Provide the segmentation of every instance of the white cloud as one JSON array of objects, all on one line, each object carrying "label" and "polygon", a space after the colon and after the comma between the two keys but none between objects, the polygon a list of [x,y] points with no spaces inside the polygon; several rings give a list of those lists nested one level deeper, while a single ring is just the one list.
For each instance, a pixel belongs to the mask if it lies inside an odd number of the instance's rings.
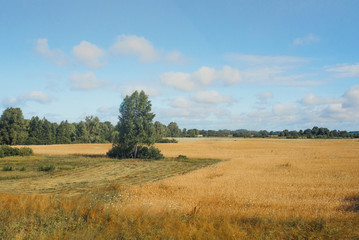
[{"label": "white cloud", "polygon": [[289,115],[294,112],[297,108],[297,106],[293,104],[275,104],[273,107],[273,113],[276,115],[282,116],[283,115]]},{"label": "white cloud", "polygon": [[307,45],[311,43],[318,42],[320,41],[320,38],[319,37],[312,34],[310,34],[305,37],[300,38],[296,38],[293,42],[294,45]]},{"label": "white cloud", "polygon": [[119,35],[116,41],[111,48],[111,51],[116,54],[124,56],[134,55],[138,56],[140,61],[143,62],[152,62],[160,60],[160,55],[151,42],[143,37],[141,37],[134,35],[121,35],[120,37]]},{"label": "white cloud", "polygon": [[304,58],[289,56],[268,56],[254,55],[244,54],[230,53],[225,55],[225,58],[231,61],[233,61],[255,65],[288,65],[305,63],[309,61],[308,59]]},{"label": "white cloud", "polygon": [[2,104],[3,105],[6,107],[11,107],[15,106],[19,104],[18,98],[10,97],[8,98],[3,99]]},{"label": "white cloud", "polygon": [[216,91],[212,90],[210,91],[201,91],[196,93],[192,95],[192,99],[196,101],[197,102],[207,104],[212,104],[227,103],[232,101],[231,97],[225,96]]},{"label": "white cloud", "polygon": [[258,101],[257,103],[260,104],[267,104],[269,99],[273,98],[273,93],[269,91],[265,91],[267,92],[262,92],[257,95]]},{"label": "white cloud", "polygon": [[326,70],[330,72],[333,72],[337,74],[336,77],[347,78],[355,77],[359,77],[359,64],[353,64],[355,65],[347,64],[342,64],[331,67],[327,67]]},{"label": "white cloud", "polygon": [[38,102],[36,103],[44,104],[48,103],[52,101],[52,96],[49,94],[44,93],[41,91],[32,91],[32,92],[24,94],[23,94],[18,97],[7,98],[2,101],[3,105],[8,106],[15,106],[24,104],[29,101]]},{"label": "white cloud", "polygon": [[265,85],[288,86],[312,86],[324,84],[322,81],[314,80],[307,80],[316,76],[313,74],[287,74],[286,71],[287,69],[284,67],[274,66],[272,67],[266,67],[256,68],[245,70],[240,72],[242,76],[243,82],[260,83]]},{"label": "white cloud", "polygon": [[204,85],[207,85],[214,81],[216,77],[216,72],[214,68],[206,67],[208,66],[204,66],[199,69],[199,70],[192,74],[191,78],[193,78],[193,80],[198,82]]},{"label": "white cloud", "polygon": [[35,48],[35,52],[43,57],[59,66],[64,66],[69,64],[69,61],[65,53],[59,49],[50,49],[48,44],[48,40],[46,39],[37,39],[37,42]]},{"label": "white cloud", "polygon": [[172,86],[180,90],[187,91],[191,91],[196,89],[200,89],[209,85],[215,82],[219,82],[226,85],[230,85],[240,83],[241,77],[239,70],[232,68],[228,66],[224,66],[220,71],[210,67],[204,66],[197,71],[191,74],[187,73],[179,72],[168,72],[161,75],[160,78],[161,82],[162,82],[168,86]]},{"label": "white cloud", "polygon": [[355,122],[359,122],[355,119],[359,119],[359,85],[356,85],[349,88],[342,96],[335,98],[323,98],[314,94],[310,94],[302,99],[300,102],[305,106],[312,112],[315,112],[316,120],[326,122],[326,123],[331,122],[346,121]]},{"label": "white cloud", "polygon": [[217,72],[217,78],[220,79],[224,80],[225,83],[229,85],[235,84],[240,82],[241,80],[241,76],[239,70],[231,68],[230,66],[223,66],[223,69]]},{"label": "white cloud", "polygon": [[[355,85],[357,86],[353,86],[346,91],[343,96],[344,100],[343,102],[343,106],[347,108],[353,107],[354,108],[359,108],[359,85]],[[359,109],[357,109],[358,110],[359,112]]]},{"label": "white cloud", "polygon": [[89,90],[96,89],[102,87],[105,83],[105,81],[103,80],[98,79],[94,73],[90,71],[86,73],[75,73],[71,74],[70,78],[71,86],[73,89],[82,90]]},{"label": "white cloud", "polygon": [[33,91],[27,94],[21,95],[20,98],[22,100],[29,101],[33,101],[38,102],[44,104],[50,102],[52,98],[50,94],[46,94],[40,91]]},{"label": "white cloud", "polygon": [[171,106],[175,107],[176,108],[188,108],[193,106],[193,103],[187,99],[183,97],[179,97],[175,99],[171,102]]},{"label": "white cloud", "polygon": [[330,98],[324,98],[314,95],[316,94],[311,93],[310,94],[303,98],[300,102],[305,105],[321,105],[335,103],[341,100],[338,99]]},{"label": "white cloud", "polygon": [[196,85],[194,81],[191,79],[191,75],[186,73],[178,72],[169,72],[162,74],[160,77],[161,82],[162,82],[168,86],[172,86],[180,90],[186,91],[190,91],[195,89]]},{"label": "white cloud", "polygon": [[180,52],[175,50],[175,51],[168,52],[165,57],[165,60],[170,63],[172,64],[176,64],[180,65],[187,64],[189,61],[188,57],[186,57]]},{"label": "white cloud", "polygon": [[160,92],[159,91],[158,89],[151,87],[139,85],[135,86],[132,86],[120,87],[123,96],[130,95],[134,92],[137,91],[139,92],[143,90],[147,95],[151,97],[158,96]]},{"label": "white cloud", "polygon": [[92,68],[97,68],[102,67],[105,63],[101,62],[100,59],[101,58],[105,56],[105,51],[93,44],[89,42],[85,41],[81,41],[81,43],[80,44],[73,47],[73,53],[77,60],[86,66]]}]

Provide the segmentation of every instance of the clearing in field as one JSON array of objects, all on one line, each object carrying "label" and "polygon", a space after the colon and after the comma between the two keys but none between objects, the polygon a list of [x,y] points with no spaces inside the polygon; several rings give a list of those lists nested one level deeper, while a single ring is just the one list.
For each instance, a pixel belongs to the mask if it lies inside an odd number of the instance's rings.
[{"label": "clearing in field", "polygon": [[[0,227],[0,238],[28,236],[30,230],[35,238],[54,238],[123,239],[130,238],[221,239],[358,239],[359,235],[359,156],[359,142],[355,140],[303,140],[257,139],[187,139],[176,144],[157,144],[165,156],[172,159],[163,161],[113,160],[82,155],[102,155],[112,146],[108,145],[85,145],[33,146],[35,156],[26,160],[17,158],[1,160],[1,167],[12,165],[15,170],[11,173],[4,171],[0,172],[1,210],[0,221],[5,221]],[[47,172],[37,171],[41,166],[45,167],[55,165],[55,170]],[[197,160],[175,159],[180,154]],[[33,193],[68,193],[60,195],[49,194],[39,195]],[[28,192],[33,194],[11,194],[7,192]],[[212,159],[226,160],[213,165],[217,161]],[[57,156],[49,156],[52,152]]]}]

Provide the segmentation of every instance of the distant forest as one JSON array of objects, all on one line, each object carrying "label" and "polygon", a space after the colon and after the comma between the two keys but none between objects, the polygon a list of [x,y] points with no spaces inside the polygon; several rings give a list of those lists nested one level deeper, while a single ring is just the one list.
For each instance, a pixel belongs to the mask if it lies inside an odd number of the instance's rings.
[{"label": "distant forest", "polygon": [[[21,108],[7,108],[2,114],[0,120],[0,145],[4,144],[11,145],[38,145],[61,144],[88,143],[112,143],[119,136],[118,128],[107,121],[101,122],[98,117],[88,116],[82,121],[75,123],[69,123],[67,120],[60,123],[53,123],[44,118],[41,119],[36,116],[30,119],[24,119]],[[359,132],[351,132],[335,130],[331,130],[324,128],[314,127],[311,129],[296,131],[282,130],[284,131],[251,131],[243,129],[237,130],[216,130],[180,129],[176,122],[171,122],[167,126],[157,121],[154,123],[155,135],[157,142],[161,142],[161,139],[168,137],[234,137],[257,138],[351,138],[359,138]]]}]

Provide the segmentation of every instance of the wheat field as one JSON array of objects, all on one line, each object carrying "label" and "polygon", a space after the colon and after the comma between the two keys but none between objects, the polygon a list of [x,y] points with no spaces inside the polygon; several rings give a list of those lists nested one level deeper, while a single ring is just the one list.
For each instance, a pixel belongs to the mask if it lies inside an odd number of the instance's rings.
[{"label": "wheat field", "polygon": [[[176,144],[156,144],[166,157],[175,157],[179,155],[185,155],[190,158],[217,158],[225,161],[184,174],[150,182],[125,186],[118,184],[112,185],[110,193],[119,192],[122,197],[116,201],[104,202],[98,210],[98,203],[88,211],[86,225],[67,236],[63,230],[51,234],[57,238],[76,238],[77,234],[84,234],[90,239],[133,239],[169,239],[285,239],[358,239],[359,233],[359,141],[354,139],[344,140],[319,140],[255,139],[206,138],[202,139],[184,139]],[[104,155],[112,145],[106,144],[80,144],[73,145],[31,146],[36,154],[72,155],[78,154]],[[43,195],[42,200],[49,209],[63,209],[52,196]],[[75,202],[71,211],[80,213],[84,209],[76,210]],[[11,204],[13,200],[4,200],[3,205]],[[100,221],[104,224],[105,230],[97,226]],[[90,228],[94,231],[93,235],[87,235]],[[82,200],[78,200],[78,206],[83,206]],[[89,224],[88,216],[91,212],[92,217]],[[31,195],[29,202],[38,195]],[[3,200],[10,195],[2,195]],[[110,209],[110,213],[103,210]]]},{"label": "wheat field", "polygon": [[[181,154],[193,158],[217,158],[227,160],[212,167],[205,168],[185,175],[163,180],[159,182],[144,184],[127,189],[129,195],[133,198],[128,201],[135,206],[150,208],[154,211],[168,207],[180,211],[187,212],[196,207],[200,209],[202,214],[215,215],[239,214],[245,216],[303,217],[307,218],[349,216],[358,214],[342,210],[352,203],[346,199],[359,195],[359,140],[306,140],[268,139],[211,139],[184,139],[177,144],[157,144],[166,157],[175,157]],[[79,144],[71,145],[31,146],[36,154],[105,154],[111,146],[110,144]]]},{"label": "wheat field", "polygon": [[[185,139],[177,144],[157,144],[166,157],[175,157],[181,154],[193,158],[217,158],[227,160],[214,166],[195,171],[188,174],[167,179],[158,182],[133,186],[127,190],[132,199],[128,201],[135,206],[150,208],[154,211],[168,207],[180,211],[187,212],[195,207],[199,208],[202,214],[215,215],[239,214],[245,216],[303,217],[307,218],[349,216],[357,214],[352,212],[342,211],[351,202],[345,199],[359,195],[359,140],[306,140],[268,139],[213,139]],[[110,144],[79,144],[71,145],[31,146],[36,154],[105,154],[111,146]]]}]

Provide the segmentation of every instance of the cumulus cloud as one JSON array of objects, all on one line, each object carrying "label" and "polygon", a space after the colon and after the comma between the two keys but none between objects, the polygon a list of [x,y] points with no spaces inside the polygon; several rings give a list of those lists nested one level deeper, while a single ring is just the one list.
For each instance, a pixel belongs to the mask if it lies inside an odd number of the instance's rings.
[{"label": "cumulus cloud", "polygon": [[50,94],[46,94],[40,91],[33,91],[27,94],[25,94],[21,96],[20,95],[20,99],[28,101],[33,101],[38,102],[44,104],[50,102],[52,98]]},{"label": "cumulus cloud", "polygon": [[217,76],[217,78],[223,80],[225,84],[231,85],[234,84],[239,83],[241,80],[241,76],[239,70],[231,68],[230,66],[224,66],[222,70],[218,71]]},{"label": "cumulus cloud", "polygon": [[353,64],[355,65],[349,64],[342,64],[331,67],[328,67],[327,66],[326,71],[336,73],[336,77],[346,78],[359,77],[359,64]]},{"label": "cumulus cloud", "polygon": [[298,68],[307,63],[310,62],[310,59],[290,56],[269,56],[253,55],[243,54],[232,53],[224,55],[227,60],[233,61],[243,67],[238,73],[241,76],[240,81],[244,82],[259,83],[266,85],[289,86],[310,86],[323,84],[323,82],[317,79],[317,73],[306,73],[298,74]]},{"label": "cumulus cloud", "polygon": [[335,103],[341,100],[337,99],[331,98],[323,98],[316,95],[312,93],[310,93],[310,94],[304,97],[300,102],[305,105],[321,105],[326,104]]},{"label": "cumulus cloud", "polygon": [[188,57],[185,56],[180,52],[176,50],[174,51],[168,52],[165,57],[165,59],[168,63],[182,65],[187,64],[189,61]]},{"label": "cumulus cloud", "polygon": [[240,72],[242,76],[243,82],[260,83],[264,85],[279,86],[311,86],[320,85],[324,82],[317,80],[308,80],[316,76],[313,74],[288,74],[285,67],[274,66],[272,67],[264,67],[256,68],[245,70]]},{"label": "cumulus cloud", "polygon": [[268,56],[256,55],[244,54],[234,53],[230,53],[225,55],[225,58],[231,61],[237,61],[235,62],[245,63],[253,65],[288,65],[305,63],[309,61],[308,59],[304,58],[289,56]]},{"label": "cumulus cloud", "polygon": [[105,56],[105,52],[104,50],[89,42],[85,41],[81,41],[81,43],[80,44],[73,47],[73,53],[77,60],[86,66],[92,68],[97,68],[102,67],[105,63],[99,60]]},{"label": "cumulus cloud", "polygon": [[216,81],[225,84],[230,85],[235,84],[240,82],[241,76],[239,70],[233,68],[229,66],[224,66],[222,69],[218,70],[210,67],[204,66],[197,71],[191,74],[187,73],[179,72],[168,72],[161,75],[160,78],[161,82],[168,86],[172,86],[180,90],[186,91],[190,91],[202,88],[207,86]]},{"label": "cumulus cloud", "polygon": [[346,121],[354,121],[359,118],[359,85],[357,85],[349,88],[342,96],[334,98],[325,98],[311,94],[305,97],[300,101],[303,105],[307,107],[311,107],[310,110],[316,112],[317,119],[325,122]]},{"label": "cumulus cloud", "polygon": [[7,107],[21,105],[27,102],[31,101],[36,102],[41,104],[45,104],[51,102],[52,100],[52,96],[49,94],[44,93],[41,91],[32,91],[32,92],[20,95],[19,97],[5,98],[2,103]]},{"label": "cumulus cloud", "polygon": [[122,95],[124,96],[129,95],[131,95],[133,92],[138,91],[138,92],[143,91],[149,96],[151,97],[158,96],[160,92],[159,90],[153,87],[146,86],[142,85],[138,85],[136,86],[130,86],[120,87]]},{"label": "cumulus cloud", "polygon": [[262,92],[257,95],[258,101],[257,103],[260,104],[267,104],[269,99],[273,98],[273,93],[269,91],[265,91],[267,92]]},{"label": "cumulus cloud", "polygon": [[359,85],[358,85],[350,87],[346,92],[345,92],[343,96],[344,100],[343,102],[343,106],[348,108],[352,107],[359,108]]},{"label": "cumulus cloud", "polygon": [[175,99],[171,102],[171,106],[177,108],[189,108],[193,106],[194,104],[189,100],[183,97],[179,97]]},{"label": "cumulus cloud", "polygon": [[105,81],[97,78],[95,74],[92,72],[90,71],[86,73],[72,73],[69,79],[71,84],[72,89],[81,90],[89,90],[96,89],[102,87],[105,83]]},{"label": "cumulus cloud", "polygon": [[204,85],[207,85],[214,81],[216,78],[216,72],[214,68],[206,67],[208,66],[204,66],[199,69],[199,70],[192,74],[191,78],[193,78],[193,81],[196,81]]},{"label": "cumulus cloud", "polygon": [[13,107],[17,105],[19,105],[19,101],[18,98],[10,97],[3,99],[2,104],[3,105],[6,107]]},{"label": "cumulus cloud", "polygon": [[277,104],[273,105],[273,113],[276,115],[280,115],[278,116],[284,115],[288,115],[294,112],[297,108],[297,106],[293,104]]},{"label": "cumulus cloud", "polygon": [[312,34],[310,34],[304,37],[298,38],[296,38],[293,42],[293,44],[296,45],[307,45],[315,42],[319,42],[320,41],[320,37],[316,36]]},{"label": "cumulus cloud", "polygon": [[134,35],[122,35],[117,38],[116,42],[112,45],[111,50],[114,53],[118,55],[127,56],[133,55],[138,56],[139,60],[142,62],[152,62],[160,60],[160,55],[151,42],[143,37],[141,37]]},{"label": "cumulus cloud", "polygon": [[192,95],[192,99],[196,101],[197,102],[207,104],[213,104],[226,103],[231,102],[232,98],[228,96],[223,95],[216,91],[212,90],[210,91],[200,91]]},{"label": "cumulus cloud", "polygon": [[196,85],[192,78],[190,74],[186,73],[178,72],[169,72],[162,74],[160,77],[161,82],[167,85],[168,86],[172,86],[176,88],[177,89],[185,91],[190,91],[195,89]]},{"label": "cumulus cloud", "polygon": [[65,53],[59,49],[50,49],[48,42],[48,39],[44,38],[45,39],[37,39],[36,45],[35,48],[35,52],[40,55],[59,66],[64,66],[69,64],[69,61]]}]

